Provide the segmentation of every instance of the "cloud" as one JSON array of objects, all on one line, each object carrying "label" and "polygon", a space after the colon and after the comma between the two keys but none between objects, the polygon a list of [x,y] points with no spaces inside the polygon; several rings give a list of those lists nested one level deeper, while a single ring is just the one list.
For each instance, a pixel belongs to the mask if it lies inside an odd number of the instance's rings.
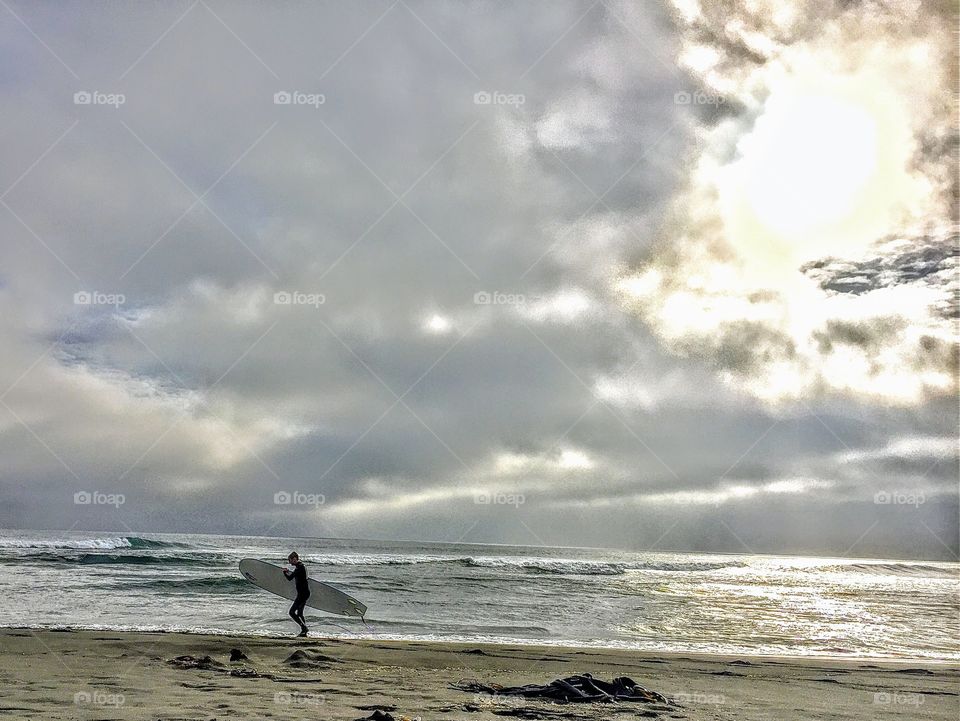
[{"label": "cloud", "polygon": [[[948,94],[950,46],[934,12],[926,14],[909,2],[896,12],[869,5],[856,9],[824,3],[821,14],[796,16],[779,3],[768,3],[769,16],[749,10],[682,7],[687,26],[682,57],[703,82],[747,110],[740,116],[702,125],[703,141],[688,188],[678,196],[656,250],[614,284],[625,306],[642,317],[673,353],[714,363],[725,381],[773,404],[827,394],[872,398],[880,402],[913,405],[956,392],[957,337],[951,319],[956,307],[956,240],[949,230],[950,183],[943,179],[951,156],[929,157],[926,137],[949,137],[952,117],[942,99]],[[920,85],[903,80],[914,75],[932,80]]]},{"label": "cloud", "polygon": [[[17,10],[36,36],[15,22],[0,29],[7,76],[2,129],[12,142],[0,175],[0,378],[0,525],[226,532],[647,547],[661,542],[680,549],[743,550],[723,524],[764,551],[843,551],[877,519],[873,496],[889,479],[943,489],[952,455],[940,445],[929,459],[883,455],[912,438],[948,438],[955,430],[955,257],[940,227],[910,228],[911,213],[936,222],[950,202],[948,101],[940,68],[949,36],[934,9],[822,3],[807,11],[790,4],[686,3],[681,9],[632,3],[478,4],[468,12],[427,2],[391,6],[191,9],[183,18],[159,5],[131,15],[118,8],[72,7],[54,23],[41,7]],[[889,186],[854,173],[846,179],[885,207],[856,205],[884,233],[833,244],[829,232],[798,246],[788,237],[731,233],[765,220],[749,207],[766,189],[733,182],[767,154],[823,181],[805,155],[780,143],[790,108],[785,88],[815,92],[821,64],[836,75],[835,128],[821,120],[814,128],[837,135],[810,158],[842,150],[864,107],[877,137],[896,139],[875,160]],[[922,524],[904,522],[876,528],[861,544],[886,555],[945,552]],[[808,221],[802,203],[826,195],[805,175],[766,221]],[[945,539],[956,529],[955,497],[943,492],[917,513]],[[75,507],[72,494],[83,489],[126,494],[119,512]],[[84,89],[124,93],[120,107],[73,104],[73,94]],[[323,495],[316,506],[275,503],[276,492]],[[274,103],[284,93],[323,94],[323,103]],[[843,165],[854,165],[867,146],[852,145]]]},{"label": "cloud", "polygon": [[957,317],[958,263],[957,238],[952,236],[945,239],[922,237],[909,240],[895,239],[878,245],[881,255],[859,260],[827,258],[802,266],[802,271],[817,282],[824,291],[857,295],[896,285],[921,283],[941,289],[940,302],[935,309],[945,317]]},{"label": "cloud", "polygon": [[576,501],[591,507],[605,507],[624,504],[640,505],[716,506],[730,502],[745,501],[752,498],[755,503],[759,496],[774,494],[799,494],[832,487],[833,483],[825,480],[794,478],[789,478],[758,485],[746,484],[726,483],[717,488],[709,490],[678,491],[637,494],[631,496],[599,498],[584,502]]},{"label": "cloud", "polygon": [[579,289],[572,288],[562,290],[549,296],[536,299],[518,306],[518,309],[522,315],[538,323],[550,322],[571,324],[591,315],[598,316],[600,308],[597,302]]}]

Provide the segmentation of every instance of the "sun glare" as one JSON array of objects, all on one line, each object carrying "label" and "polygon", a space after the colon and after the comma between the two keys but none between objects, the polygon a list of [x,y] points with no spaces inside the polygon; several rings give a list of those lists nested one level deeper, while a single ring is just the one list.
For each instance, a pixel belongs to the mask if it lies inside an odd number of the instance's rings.
[{"label": "sun glare", "polygon": [[913,144],[909,118],[890,85],[875,69],[866,68],[852,76],[832,77],[821,69],[805,68],[796,79],[782,81],[765,103],[761,114],[737,146],[737,159],[719,171],[717,181],[727,236],[745,261],[763,269],[765,275],[794,272],[800,263],[831,255],[854,256],[913,212],[922,212],[928,189],[909,172]]},{"label": "sun glare", "polygon": [[423,324],[423,329],[427,332],[433,334],[441,335],[450,331],[452,327],[450,320],[440,315],[434,314],[425,320]]},{"label": "sun glare", "polygon": [[868,109],[856,103],[834,97],[809,95],[772,102],[767,111],[757,122],[746,162],[746,193],[751,208],[763,224],[788,238],[799,238],[823,225],[840,221],[854,210],[866,182],[877,167],[877,122]]}]

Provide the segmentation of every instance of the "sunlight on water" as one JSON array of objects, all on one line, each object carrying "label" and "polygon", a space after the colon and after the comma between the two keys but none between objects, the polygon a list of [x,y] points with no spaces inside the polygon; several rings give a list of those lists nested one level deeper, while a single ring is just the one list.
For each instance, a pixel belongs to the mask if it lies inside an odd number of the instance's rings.
[{"label": "sunlight on water", "polygon": [[958,599],[960,564],[950,563],[664,553],[311,539],[269,539],[252,537],[144,535],[0,531],[0,625],[162,629],[287,634],[292,632],[285,601],[252,587],[237,571],[237,561],[247,556],[282,563],[290,548],[298,548],[314,578],[334,583],[369,606],[367,625],[318,613],[313,622],[324,633],[344,636],[546,643],[693,652],[960,659],[960,628]]}]

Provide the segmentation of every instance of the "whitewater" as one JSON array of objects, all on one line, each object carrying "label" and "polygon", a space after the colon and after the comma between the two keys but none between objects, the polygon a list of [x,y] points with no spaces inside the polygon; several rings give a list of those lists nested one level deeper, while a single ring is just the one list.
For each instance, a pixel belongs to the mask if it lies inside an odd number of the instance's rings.
[{"label": "whitewater", "polygon": [[313,577],[332,583],[368,605],[367,623],[317,614],[310,619],[316,631],[338,637],[548,644],[684,652],[960,660],[960,564],[939,562],[544,548],[328,539],[0,530],[0,626],[248,633],[271,635],[293,633],[284,601],[252,586],[237,571],[238,560],[249,556],[282,564],[289,550],[298,550]]}]

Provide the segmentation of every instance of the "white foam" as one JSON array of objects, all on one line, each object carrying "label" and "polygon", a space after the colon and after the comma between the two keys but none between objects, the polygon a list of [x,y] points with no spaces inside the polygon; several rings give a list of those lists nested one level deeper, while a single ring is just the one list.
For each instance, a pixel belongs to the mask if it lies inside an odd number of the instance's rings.
[{"label": "white foam", "polygon": [[73,539],[55,539],[45,540],[31,539],[27,540],[23,539],[0,538],[0,548],[19,549],[76,549],[80,550],[93,549],[107,550],[121,548],[129,548],[133,546],[126,537],[107,537],[105,538]]}]

